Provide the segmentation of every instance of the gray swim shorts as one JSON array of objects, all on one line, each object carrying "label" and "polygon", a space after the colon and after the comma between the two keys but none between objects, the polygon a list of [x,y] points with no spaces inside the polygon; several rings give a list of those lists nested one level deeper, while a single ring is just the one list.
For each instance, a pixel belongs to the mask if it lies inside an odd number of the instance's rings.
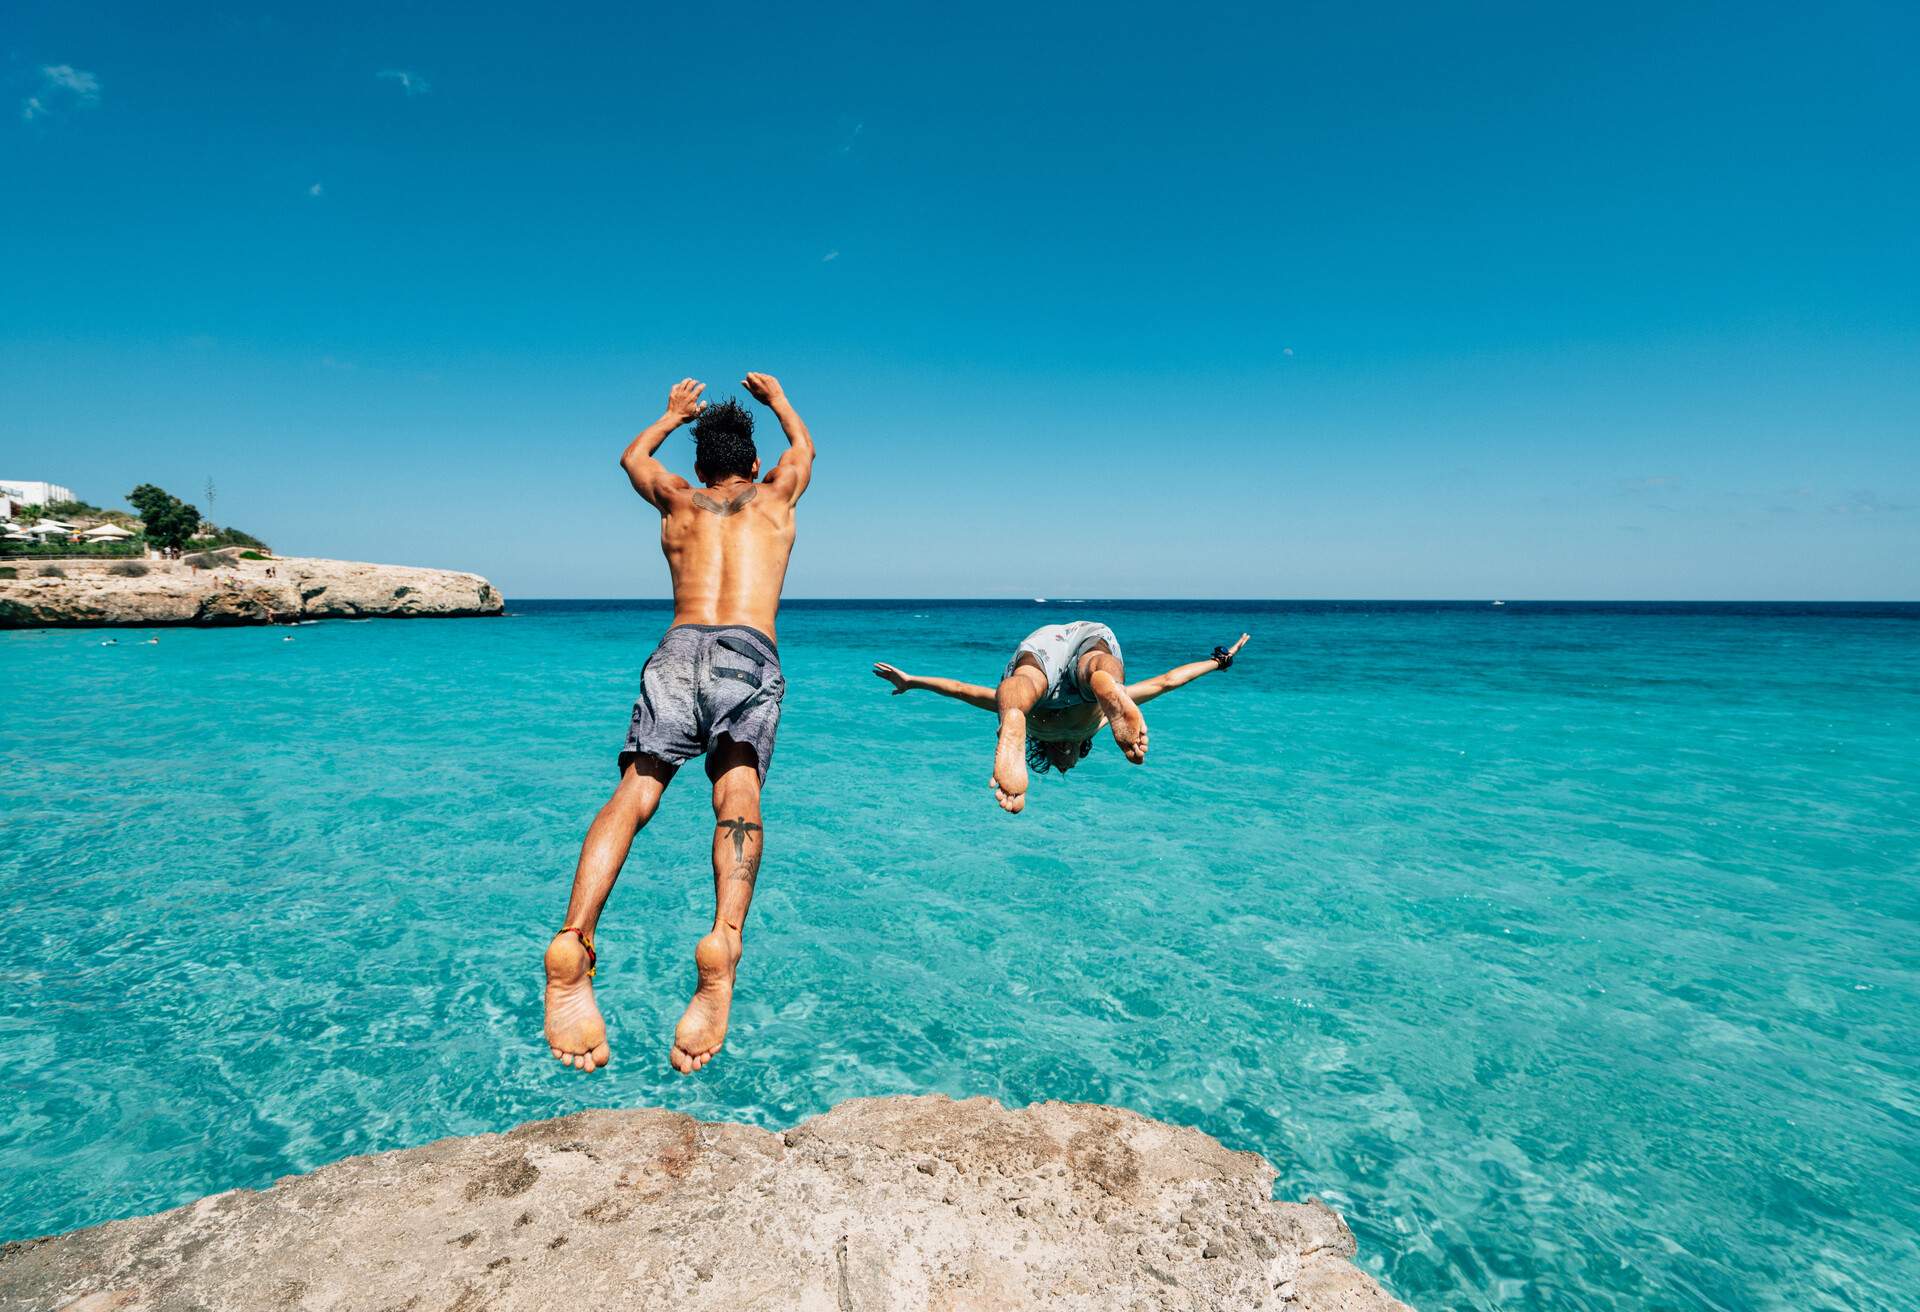
[{"label": "gray swim shorts", "polygon": [[1048,680],[1047,691],[1035,709],[1052,710],[1094,702],[1091,692],[1080,685],[1077,665],[1088,646],[1096,641],[1103,641],[1117,659],[1123,659],[1121,646],[1113,631],[1104,624],[1088,621],[1078,621],[1060,625],[1050,625],[1034,631],[1019,644],[1002,677],[1012,675],[1022,654],[1031,655],[1038,661]]},{"label": "gray swim shorts", "polygon": [[774,642],[755,628],[740,626],[677,625],[669,629],[643,668],[639,695],[619,763],[622,771],[633,756],[640,753],[676,765],[707,751],[715,739],[724,736],[755,750],[759,777],[764,782],[770,764],[785,687]]}]

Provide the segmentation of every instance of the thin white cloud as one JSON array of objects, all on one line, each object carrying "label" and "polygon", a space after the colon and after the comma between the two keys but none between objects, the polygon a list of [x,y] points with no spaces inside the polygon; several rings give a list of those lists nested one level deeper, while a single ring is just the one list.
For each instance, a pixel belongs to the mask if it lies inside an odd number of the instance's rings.
[{"label": "thin white cloud", "polygon": [[826,253],[822,258],[821,262],[831,262],[835,260],[839,257],[840,253],[836,248]]},{"label": "thin white cloud", "polygon": [[1826,507],[1828,514],[1847,516],[1861,516],[1883,514],[1903,514],[1912,509],[1909,505],[1884,500],[1873,490],[1857,490]]},{"label": "thin white cloud", "polygon": [[398,84],[408,97],[429,94],[430,85],[425,78],[413,70],[393,69],[379,70],[375,75],[377,79],[393,81]]},{"label": "thin white cloud", "polygon": [[310,197],[317,198],[322,197],[324,190],[322,184],[316,182],[310,186],[307,193]]},{"label": "thin white cloud", "polygon": [[29,122],[66,110],[88,107],[98,103],[100,84],[96,75],[68,64],[46,65],[41,68],[41,85],[38,93],[25,98],[22,104],[22,120]]},{"label": "thin white cloud", "polygon": [[65,89],[84,99],[96,98],[99,90],[99,83],[95,74],[82,70],[78,70],[70,65],[64,64],[44,67],[42,72],[51,84]]}]

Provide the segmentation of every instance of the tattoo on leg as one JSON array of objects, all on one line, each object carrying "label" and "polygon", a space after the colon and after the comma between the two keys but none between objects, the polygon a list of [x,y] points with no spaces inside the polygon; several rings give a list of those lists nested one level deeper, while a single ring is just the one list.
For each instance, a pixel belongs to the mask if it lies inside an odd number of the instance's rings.
[{"label": "tattoo on leg", "polygon": [[721,819],[716,822],[717,827],[728,830],[732,839],[737,863],[744,859],[744,849],[749,833],[764,832],[760,824],[747,821],[743,818]]},{"label": "tattoo on leg", "polygon": [[749,855],[739,858],[727,874],[728,882],[738,882],[746,884],[750,889],[756,884],[761,854],[757,851]]}]

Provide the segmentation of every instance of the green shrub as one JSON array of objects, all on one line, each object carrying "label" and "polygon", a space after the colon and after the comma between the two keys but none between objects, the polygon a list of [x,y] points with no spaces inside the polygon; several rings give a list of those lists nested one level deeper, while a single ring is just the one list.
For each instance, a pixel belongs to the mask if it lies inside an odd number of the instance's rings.
[{"label": "green shrub", "polygon": [[110,567],[109,573],[117,576],[134,578],[143,577],[150,573],[149,567],[138,561],[127,560],[119,562]]},{"label": "green shrub", "polygon": [[67,577],[66,572],[58,566],[50,564],[42,566],[38,572],[40,577],[63,578]]},{"label": "green shrub", "polygon": [[68,521],[78,518],[98,519],[112,517],[129,518],[116,512],[111,512],[82,500],[56,501],[48,503],[38,508],[46,517]]},{"label": "green shrub", "polygon": [[258,551],[250,550],[246,550],[239,553],[239,559],[256,561],[268,559]]},{"label": "green shrub", "polygon": [[197,509],[152,484],[140,484],[127,494],[127,500],[139,512],[146,536],[158,545],[167,548],[184,548],[201,524],[201,518]]},{"label": "green shrub", "polygon": [[0,567],[0,579],[13,579],[18,577],[18,573],[16,569],[12,567]]},{"label": "green shrub", "polygon": [[133,558],[143,556],[146,550],[145,539],[137,538],[122,541],[100,542],[0,542],[0,557],[11,558]]},{"label": "green shrub", "polygon": [[227,559],[211,551],[196,554],[186,558],[186,563],[202,569],[213,569],[230,563]]}]

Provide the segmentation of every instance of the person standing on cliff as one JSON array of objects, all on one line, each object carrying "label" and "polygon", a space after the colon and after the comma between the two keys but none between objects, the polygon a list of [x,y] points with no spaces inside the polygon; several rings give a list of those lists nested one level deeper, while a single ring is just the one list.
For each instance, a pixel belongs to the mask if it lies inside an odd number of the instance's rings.
[{"label": "person standing on cliff", "polygon": [[[772,375],[748,372],[742,385],[778,418],[790,446],[764,480],[753,438],[753,415],[732,399],[708,406],[699,399],[705,385],[689,378],[671,388],[666,412],[629,444],[620,462],[637,493],[661,513],[661,544],[671,573],[675,608],[671,626],[645,665],[619,767],[619,783],[586,832],[564,925],[545,950],[545,1034],[555,1059],[589,1073],[611,1060],[605,1025],[590,985],[597,959],[593,944],[598,919],[636,834],[650,820],[680,765],[704,752],[715,818],[711,852],[717,901],[713,928],[695,945],[696,991],[676,1027],[668,1060],[682,1074],[699,1070],[719,1051],[725,1038],[744,925],[764,849],[759,796],[769,767],[785,687],[775,643],[775,620],[795,533],[796,504],[809,485],[815,450],[809,431]],[[696,487],[661,464],[654,454],[675,428],[694,424]]]}]

